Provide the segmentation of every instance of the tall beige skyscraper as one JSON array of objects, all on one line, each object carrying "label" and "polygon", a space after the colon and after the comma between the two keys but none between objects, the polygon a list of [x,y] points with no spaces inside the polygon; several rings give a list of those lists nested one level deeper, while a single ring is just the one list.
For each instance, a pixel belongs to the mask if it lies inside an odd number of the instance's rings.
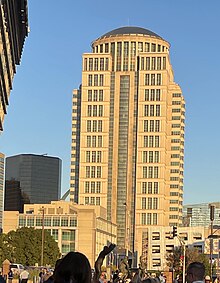
[{"label": "tall beige skyscraper", "polygon": [[70,199],[84,205],[89,204],[107,206],[108,218],[118,224],[117,242],[118,246],[131,251],[141,251],[141,244],[149,225],[168,226],[178,226],[182,221],[183,181],[184,147],[184,132],[185,102],[179,85],[174,82],[174,76],[169,55],[170,44],[160,36],[146,29],[137,27],[122,27],[109,32],[101,36],[92,43],[92,52],[83,54],[82,83],[79,89],[73,91],[72,120],[72,137]]},{"label": "tall beige skyscraper", "polygon": [[0,152],[0,232],[2,229],[2,221],[4,206],[3,207],[4,191],[4,181],[5,165],[5,158],[4,154]]}]

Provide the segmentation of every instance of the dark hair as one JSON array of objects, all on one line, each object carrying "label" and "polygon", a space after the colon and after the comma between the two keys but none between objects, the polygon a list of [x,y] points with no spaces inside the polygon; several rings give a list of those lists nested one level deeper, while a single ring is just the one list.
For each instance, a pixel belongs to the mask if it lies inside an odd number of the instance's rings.
[{"label": "dark hair", "polygon": [[66,283],[72,281],[70,282],[77,283],[91,283],[92,274],[91,271],[91,267],[89,262],[87,258],[84,254],[77,252],[69,252],[62,260],[58,265],[55,271],[54,278],[54,283]]},{"label": "dark hair", "polygon": [[205,267],[203,263],[199,262],[193,262],[189,264],[187,271],[188,272],[190,271],[194,276],[196,279],[197,280],[203,280],[205,275]]}]

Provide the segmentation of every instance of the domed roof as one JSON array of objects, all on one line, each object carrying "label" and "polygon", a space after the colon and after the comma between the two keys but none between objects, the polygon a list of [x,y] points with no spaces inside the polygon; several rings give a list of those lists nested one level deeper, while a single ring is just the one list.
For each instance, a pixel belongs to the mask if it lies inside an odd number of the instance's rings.
[{"label": "domed roof", "polygon": [[138,27],[126,26],[128,27],[123,27],[115,29],[105,34],[98,38],[101,39],[105,37],[109,37],[112,36],[130,34],[140,34],[147,35],[159,38],[159,39],[163,39],[160,36],[153,32],[149,30],[144,28]]}]

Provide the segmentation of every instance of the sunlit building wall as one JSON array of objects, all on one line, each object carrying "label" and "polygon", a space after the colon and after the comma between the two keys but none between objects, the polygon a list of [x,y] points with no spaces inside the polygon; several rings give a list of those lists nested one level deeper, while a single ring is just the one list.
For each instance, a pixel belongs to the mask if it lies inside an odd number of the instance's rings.
[{"label": "sunlit building wall", "polygon": [[94,266],[95,261],[99,254],[102,250],[107,241],[108,242],[116,243],[117,225],[107,221],[106,211],[103,207],[85,206],[76,205],[71,202],[63,201],[55,201],[48,204],[32,204],[24,206],[24,213],[20,213],[17,211],[4,211],[4,219],[3,232],[7,233],[12,230],[22,227],[33,227],[37,229],[42,229],[42,225],[44,222],[44,229],[50,233],[57,242],[61,253],[64,255],[71,251],[78,251],[84,253],[88,258],[92,266]]},{"label": "sunlit building wall", "polygon": [[2,229],[2,220],[4,204],[3,205],[4,193],[4,171],[5,157],[3,153],[0,153],[0,229]]},{"label": "sunlit building wall", "polygon": [[9,101],[10,92],[12,88],[12,84],[14,76],[16,72],[16,65],[19,65],[21,58],[24,42],[28,34],[28,21],[27,0],[5,0],[0,2],[0,131],[4,130],[3,129],[3,122],[5,114],[7,114],[7,108]]},{"label": "sunlit building wall", "polygon": [[123,247],[127,250],[133,251],[137,250],[138,244],[137,231],[151,225],[166,226],[180,225],[182,221],[184,145],[185,104],[181,89],[174,81],[174,76],[169,54],[170,50],[170,44],[160,36],[146,29],[135,27],[124,27],[109,32],[95,40],[92,44],[92,52],[83,54],[82,83],[79,89],[73,91],[72,116],[72,141],[70,185],[70,199],[80,204],[102,206],[107,208],[108,219],[118,224],[117,242],[119,247]]}]

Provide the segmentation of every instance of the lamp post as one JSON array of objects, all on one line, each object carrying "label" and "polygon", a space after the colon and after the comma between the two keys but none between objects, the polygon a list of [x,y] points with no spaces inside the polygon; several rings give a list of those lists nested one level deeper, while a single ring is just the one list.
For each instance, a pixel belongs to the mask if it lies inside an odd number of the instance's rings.
[{"label": "lamp post", "polygon": [[42,211],[42,234],[41,239],[42,237],[41,248],[41,266],[43,266],[44,262],[44,223],[45,209],[43,206],[40,210],[41,213]]}]

